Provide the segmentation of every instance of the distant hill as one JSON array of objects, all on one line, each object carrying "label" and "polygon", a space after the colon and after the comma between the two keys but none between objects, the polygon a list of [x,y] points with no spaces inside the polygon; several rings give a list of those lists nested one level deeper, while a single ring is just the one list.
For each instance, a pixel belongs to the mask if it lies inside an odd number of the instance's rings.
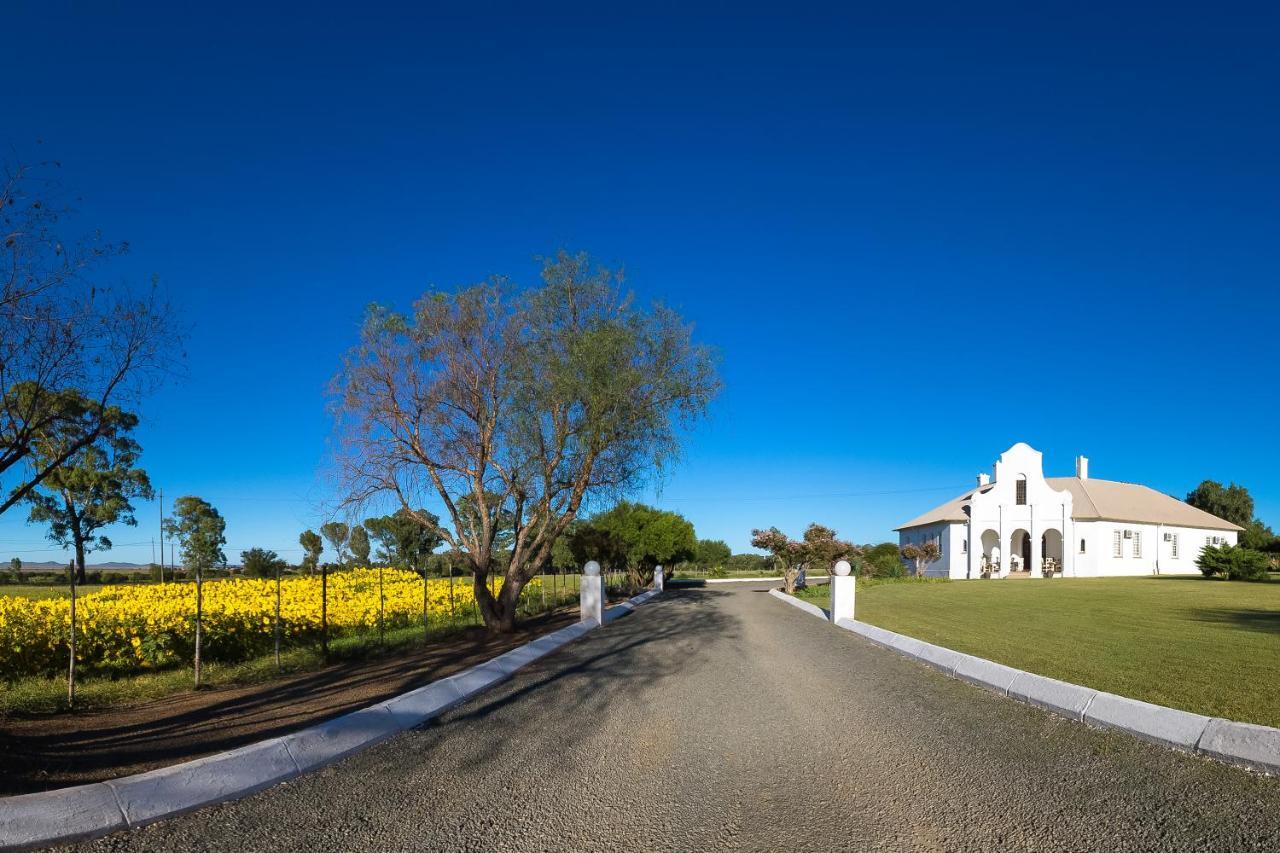
[{"label": "distant hill", "polygon": [[[120,562],[112,561],[100,563],[86,563],[86,571],[102,570],[117,571],[144,570],[148,568],[148,564],[139,564],[128,562]],[[22,571],[40,571],[59,570],[65,568],[68,562],[43,561],[39,562],[32,562],[24,561],[22,565]],[[0,562],[0,568],[8,568],[4,564]]]}]

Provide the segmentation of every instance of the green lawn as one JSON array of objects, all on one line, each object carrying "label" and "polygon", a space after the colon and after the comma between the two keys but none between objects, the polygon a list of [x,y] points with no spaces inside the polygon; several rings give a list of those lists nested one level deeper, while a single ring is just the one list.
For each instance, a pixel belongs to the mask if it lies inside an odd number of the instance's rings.
[{"label": "green lawn", "polygon": [[[859,620],[936,644],[1051,677],[1150,702],[1230,719],[1280,727],[1280,583],[1248,583],[1165,576],[1136,578],[896,583],[859,587],[856,607]],[[826,587],[818,587],[803,597],[826,604]]]}]

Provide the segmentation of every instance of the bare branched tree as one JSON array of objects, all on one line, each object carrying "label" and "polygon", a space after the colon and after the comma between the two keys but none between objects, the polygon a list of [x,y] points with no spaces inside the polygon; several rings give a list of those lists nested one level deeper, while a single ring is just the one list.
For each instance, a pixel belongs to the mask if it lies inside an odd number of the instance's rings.
[{"label": "bare branched tree", "polygon": [[[550,558],[553,546],[589,498],[622,494],[659,472],[679,450],[680,429],[702,415],[719,386],[710,351],[692,341],[690,329],[674,311],[659,305],[640,310],[622,290],[620,274],[592,267],[587,256],[562,253],[544,262],[541,287],[520,291],[502,278],[451,292],[428,292],[406,316],[378,306],[371,307],[358,344],[348,355],[333,385],[340,468],[350,504],[389,495],[469,561],[479,610],[491,632],[513,631],[520,590]],[[441,525],[420,509],[429,499],[443,507]],[[497,572],[504,577],[499,594],[492,595],[486,581]],[[509,547],[509,560],[494,558]]]},{"label": "bare branched tree", "polygon": [[[179,343],[169,308],[160,299],[154,282],[146,295],[116,293],[92,283],[87,276],[103,261],[127,250],[127,245],[105,243],[96,233],[74,242],[64,240],[59,231],[70,210],[57,204],[58,185],[42,175],[55,167],[48,163],[42,168],[16,167],[0,176],[0,379],[0,475],[8,492],[0,496],[0,514],[27,497],[33,488],[102,436],[113,406],[132,407],[173,369]],[[40,436],[58,435],[60,454],[36,454],[36,445]]]}]

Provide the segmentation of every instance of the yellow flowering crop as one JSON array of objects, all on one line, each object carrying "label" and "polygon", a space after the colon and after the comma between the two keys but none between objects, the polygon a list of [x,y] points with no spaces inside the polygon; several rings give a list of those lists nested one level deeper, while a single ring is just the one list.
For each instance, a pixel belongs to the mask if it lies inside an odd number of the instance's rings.
[{"label": "yellow flowering crop", "polygon": [[[159,667],[189,660],[194,646],[195,584],[109,586],[77,598],[77,662],[125,669]],[[203,585],[202,656],[211,660],[234,661],[269,652],[274,643],[275,580],[238,578],[208,581]],[[0,595],[0,679],[55,672],[66,665],[70,630],[70,600],[65,598],[37,600]],[[328,580],[328,623],[332,632],[376,628],[379,616],[378,569],[359,569],[331,574]],[[317,576],[285,578],[281,583],[281,634],[285,646],[319,637],[321,612],[321,579]],[[388,629],[420,624],[423,613],[424,581],[418,574],[388,568],[384,571],[385,625]],[[475,603],[470,578],[456,580],[451,591],[448,579],[426,580],[426,604],[429,620],[447,620],[452,612],[464,617]],[[536,595],[541,580],[534,579],[525,588]]]}]

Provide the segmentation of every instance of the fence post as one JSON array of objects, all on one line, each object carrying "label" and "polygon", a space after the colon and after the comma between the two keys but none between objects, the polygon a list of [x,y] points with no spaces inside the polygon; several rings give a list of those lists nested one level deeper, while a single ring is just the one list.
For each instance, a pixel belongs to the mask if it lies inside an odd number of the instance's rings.
[{"label": "fence post", "polygon": [[654,582],[653,587],[655,591],[660,592],[664,591],[664,570],[663,566],[659,565],[655,567],[654,574]]},{"label": "fence post", "polygon": [[588,561],[583,569],[583,573],[580,579],[580,609],[581,613],[580,622],[587,623],[602,624],[603,620],[604,589],[600,566],[596,561]]},{"label": "fence post", "polygon": [[843,619],[854,619],[855,605],[856,577],[851,574],[851,567],[849,561],[841,560],[836,563],[829,581],[830,585],[830,617],[832,622],[836,623]]}]

